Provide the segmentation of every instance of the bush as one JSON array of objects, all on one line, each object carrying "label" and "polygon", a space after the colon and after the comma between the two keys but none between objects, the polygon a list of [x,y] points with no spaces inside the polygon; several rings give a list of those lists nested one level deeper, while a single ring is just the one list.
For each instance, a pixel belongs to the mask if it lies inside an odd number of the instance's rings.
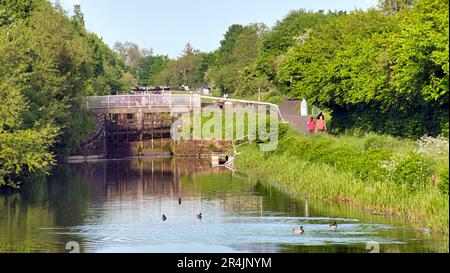
[{"label": "bush", "polygon": [[53,153],[47,151],[53,144],[56,136],[59,132],[55,127],[47,126],[39,130],[17,130],[12,133],[0,130],[0,187],[4,186],[19,187],[24,177],[39,174],[47,174],[51,167],[56,164]]},{"label": "bush", "polygon": [[355,157],[357,160],[353,161],[352,171],[357,175],[364,181],[369,181],[367,180],[375,181],[373,180],[380,181],[385,180],[387,173],[385,168],[383,168],[381,163],[392,156],[392,151],[388,149],[373,149],[363,152]]},{"label": "bush", "polygon": [[313,163],[322,163],[333,167],[337,170],[350,173],[367,183],[374,182],[387,182],[391,181],[412,191],[432,184],[433,174],[438,174],[441,178],[438,186],[442,192],[448,193],[448,162],[444,159],[449,156],[442,152],[448,149],[444,140],[435,140],[426,142],[422,139],[419,143],[421,148],[417,149],[413,143],[407,140],[399,140],[388,136],[366,135],[362,138],[357,138],[353,136],[333,137],[323,135],[305,136],[288,131],[284,132],[284,128],[281,125],[278,150],[272,155],[283,155],[293,159],[299,159]]},{"label": "bush", "polygon": [[278,131],[278,139],[280,140],[284,138],[287,134],[289,130],[289,128],[290,128],[288,124],[280,123],[279,122]]},{"label": "bush", "polygon": [[215,97],[222,97],[223,95],[220,89],[214,88],[212,91],[211,95]]},{"label": "bush", "polygon": [[374,149],[389,148],[394,148],[399,145],[399,141],[398,140],[392,137],[384,135],[371,134],[367,134],[364,136],[363,147],[364,145],[364,150]]},{"label": "bush", "polygon": [[441,169],[439,173],[439,179],[440,181],[438,185],[439,186],[439,190],[444,194],[448,195],[449,193],[449,169],[447,168],[443,168],[445,169]]},{"label": "bush", "polygon": [[449,138],[449,123],[445,123],[443,126],[441,133],[442,136],[448,138]]},{"label": "bush", "polygon": [[285,137],[281,138],[278,153],[283,153],[291,157],[300,158],[311,162],[324,163],[335,167],[340,170],[350,172],[364,180],[371,178],[371,180],[380,180],[384,179],[386,175],[386,171],[381,165],[382,162],[391,158],[392,153],[391,149],[385,148],[371,148],[367,150],[361,150],[353,143],[348,143],[337,145],[335,140],[325,137],[318,136],[316,137]]},{"label": "bush", "polygon": [[392,178],[394,182],[400,185],[404,185],[408,187],[412,191],[416,190],[427,185],[431,180],[432,170],[429,162],[419,155],[415,153],[410,153],[403,159],[398,163],[394,171]]}]

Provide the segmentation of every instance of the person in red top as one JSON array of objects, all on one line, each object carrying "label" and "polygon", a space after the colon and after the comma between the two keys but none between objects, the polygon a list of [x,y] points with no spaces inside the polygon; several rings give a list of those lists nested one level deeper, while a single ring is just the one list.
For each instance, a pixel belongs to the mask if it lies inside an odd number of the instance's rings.
[{"label": "person in red top", "polygon": [[311,116],[307,123],[307,124],[309,131],[310,134],[313,134],[315,130],[315,122],[313,117]]},{"label": "person in red top", "polygon": [[320,115],[319,116],[317,122],[317,130],[320,132],[325,132],[326,130],[326,124],[323,114],[322,114]]}]

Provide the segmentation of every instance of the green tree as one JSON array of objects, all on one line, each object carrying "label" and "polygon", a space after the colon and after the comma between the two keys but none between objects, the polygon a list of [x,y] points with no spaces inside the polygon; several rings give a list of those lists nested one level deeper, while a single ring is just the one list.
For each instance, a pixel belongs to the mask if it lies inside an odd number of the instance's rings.
[{"label": "green tree", "polygon": [[114,50],[118,55],[125,63],[127,65],[132,68],[134,75],[135,73],[136,75],[140,60],[145,57],[153,55],[153,51],[150,47],[150,49],[143,48],[141,49],[137,44],[127,41],[124,43],[120,42],[116,42],[114,45]]},{"label": "green tree", "polygon": [[393,35],[389,49],[394,57],[392,67],[392,83],[399,94],[413,97],[420,96],[428,103],[435,103],[437,107],[448,104],[449,64],[449,23],[448,18],[449,2],[441,0],[423,0],[417,2],[413,9],[401,14],[402,20],[400,27],[401,30]]},{"label": "green tree", "polygon": [[74,20],[82,26],[84,27],[85,25],[84,15],[81,10],[81,6],[78,4],[79,5],[74,5],[74,17],[73,15]]},{"label": "green tree", "polygon": [[291,11],[283,20],[277,22],[273,28],[264,38],[261,43],[259,56],[256,62],[257,66],[256,68],[259,74],[266,76],[270,80],[276,80],[276,71],[280,58],[288,51],[290,47],[294,46],[299,37],[303,35],[308,29],[315,28],[327,21],[330,18],[338,15],[331,13],[327,15],[322,12],[310,12],[303,10]]},{"label": "green tree", "polygon": [[5,130],[9,131],[20,127],[22,120],[22,112],[26,109],[27,105],[25,98],[22,96],[20,87],[21,81],[19,78],[15,77],[16,74],[23,74],[26,68],[22,62],[22,57],[24,53],[20,48],[13,50],[12,44],[8,42],[6,33],[2,28],[0,31],[0,99],[0,132]]},{"label": "green tree", "polygon": [[265,77],[258,75],[255,65],[252,65],[245,67],[241,74],[236,94],[235,95],[243,97],[247,97],[256,94],[260,95],[257,97],[261,98],[261,94],[269,91],[273,89],[272,83]]},{"label": "green tree", "polygon": [[2,0],[0,8],[0,99],[2,103],[0,107],[0,184],[15,185],[21,176],[46,172],[54,162],[55,156],[62,158],[70,153],[88,133],[93,125],[92,118],[84,108],[86,95],[108,94],[128,87],[133,80],[130,70],[123,61],[94,34],[87,32],[84,26],[83,15],[79,6],[75,6],[75,15],[70,19],[58,3],[54,4],[44,0],[22,1]]},{"label": "green tree", "polygon": [[35,9],[35,7],[43,3],[45,0],[0,0],[0,27],[8,25],[14,22],[26,19],[30,16],[31,12]]},{"label": "green tree", "polygon": [[222,46],[218,51],[220,56],[224,56],[225,59],[217,62],[218,65],[212,67],[208,73],[207,79],[212,86],[221,90],[222,93],[238,93],[242,94],[252,92],[249,90],[240,92],[238,87],[243,87],[247,88],[248,84],[255,81],[245,81],[245,85],[240,83],[243,82],[242,76],[245,68],[253,63],[259,55],[259,48],[262,38],[267,34],[268,30],[266,26],[262,24],[253,24],[241,28],[233,25],[225,35],[226,39],[222,42]]},{"label": "green tree", "polygon": [[203,64],[203,60],[206,55],[199,51],[194,49],[190,43],[188,43],[183,50],[181,56],[175,60],[168,61],[166,68],[159,73],[158,77],[158,81],[166,85],[174,86],[178,86],[185,85],[191,87],[196,87],[200,86],[203,82],[203,76],[201,71],[205,70],[204,69]]},{"label": "green tree", "polygon": [[378,7],[386,14],[394,15],[400,12],[405,9],[411,8],[416,1],[417,0],[379,0],[379,2]]},{"label": "green tree", "polygon": [[155,56],[149,56],[141,58],[139,62],[137,73],[138,77],[139,85],[143,86],[150,85],[159,85],[157,77],[167,66],[169,60],[168,56],[164,55],[157,55]]},{"label": "green tree", "polygon": [[52,145],[57,133],[54,127],[44,127],[38,130],[16,130],[12,132],[7,132],[0,130],[0,187],[4,186],[17,187],[20,185],[20,177],[37,174],[47,173],[52,165],[55,164],[54,155],[49,150]]},{"label": "green tree", "polygon": [[237,64],[240,66],[247,66],[253,63],[259,54],[259,46],[262,39],[268,32],[268,28],[263,24],[254,24],[245,27],[241,32],[237,38],[234,45],[233,49],[230,54],[230,62]]},{"label": "green tree", "polygon": [[216,61],[217,65],[223,65],[232,62],[230,56],[234,48],[236,41],[241,33],[244,29],[243,25],[235,24],[231,26],[230,26],[226,33],[224,34],[224,38],[225,39],[221,40],[219,49],[215,52],[216,57]]}]

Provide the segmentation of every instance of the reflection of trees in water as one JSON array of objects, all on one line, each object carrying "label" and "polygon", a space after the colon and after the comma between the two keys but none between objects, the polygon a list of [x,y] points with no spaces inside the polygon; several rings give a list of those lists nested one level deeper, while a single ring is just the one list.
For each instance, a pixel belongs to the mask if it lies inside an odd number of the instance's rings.
[{"label": "reflection of trees in water", "polygon": [[223,168],[221,169],[215,169],[217,172],[205,172],[197,175],[193,178],[182,179],[182,186],[185,192],[189,192],[194,195],[207,199],[218,199],[222,200],[225,212],[231,213],[250,212],[261,214],[262,204],[262,197],[255,193],[253,183],[240,178],[235,178],[231,172]]},{"label": "reflection of trees in water", "polygon": [[48,206],[55,214],[57,220],[56,225],[61,226],[74,226],[84,221],[85,218],[84,213],[92,201],[97,198],[97,192],[94,184],[91,183],[79,170],[78,166],[67,165],[58,167],[52,176],[48,177],[47,187],[48,195],[46,200],[51,200]]},{"label": "reflection of trees in water", "polygon": [[210,164],[207,160],[166,158],[155,159],[147,158],[141,159],[123,160],[113,160],[87,164],[79,166],[79,172],[94,185],[98,192],[102,192],[106,199],[119,198],[120,200],[127,199],[143,198],[146,195],[160,196],[178,198],[182,193],[180,181],[180,177],[187,176],[195,180],[195,177],[204,173],[216,172],[220,170],[211,169]]},{"label": "reflection of trees in water", "polygon": [[264,200],[265,200],[263,209],[267,211],[277,211],[284,212],[291,216],[304,215],[306,214],[306,204],[302,201],[295,201],[290,198],[286,195],[272,187],[268,187],[257,181],[254,187],[254,190],[264,196]]},{"label": "reflection of trees in water", "polygon": [[[39,247],[40,242],[55,241],[55,236],[51,234],[46,234],[38,231],[39,228],[46,227],[50,227],[54,226],[55,221],[53,213],[44,206],[29,204],[26,197],[17,192],[16,194],[0,195],[0,252],[30,252]],[[39,187],[35,184],[34,188],[41,188],[39,190],[43,191],[44,183],[39,183]],[[55,245],[48,250],[55,251]]]},{"label": "reflection of trees in water", "polygon": [[[67,236],[63,234],[57,234],[54,228],[65,227],[79,224],[83,219],[83,212],[86,208],[89,201],[87,197],[89,191],[85,183],[80,182],[80,176],[72,170],[64,168],[57,168],[53,176],[46,181],[46,177],[38,177],[26,183],[20,192],[12,194],[0,194],[0,252],[64,252],[66,242],[70,240],[79,240],[79,236]],[[62,232],[67,230],[59,230]]]},{"label": "reflection of trees in water", "polygon": [[224,199],[224,208],[226,212],[234,213],[238,213],[245,212],[245,213],[252,212],[256,214],[263,215],[263,197],[259,196],[237,195],[239,196],[226,196]]}]

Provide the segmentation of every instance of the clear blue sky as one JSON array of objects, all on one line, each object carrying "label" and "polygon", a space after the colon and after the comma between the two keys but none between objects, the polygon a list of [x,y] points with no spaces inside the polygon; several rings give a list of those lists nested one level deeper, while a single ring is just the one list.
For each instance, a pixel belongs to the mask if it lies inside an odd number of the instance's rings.
[{"label": "clear blue sky", "polygon": [[326,11],[331,10],[341,10],[366,9],[376,5],[377,0],[157,0],[60,0],[61,4],[71,13],[74,4],[80,4],[85,17],[86,27],[100,36],[110,47],[117,41],[131,41],[136,43],[141,47],[152,48],[155,54],[166,54],[173,58],[178,56],[188,41],[197,49],[204,51],[212,51],[218,48],[220,41],[230,25],[235,24],[263,23],[272,28],[277,20],[281,20],[291,10],[303,9],[316,11],[322,9]]}]

